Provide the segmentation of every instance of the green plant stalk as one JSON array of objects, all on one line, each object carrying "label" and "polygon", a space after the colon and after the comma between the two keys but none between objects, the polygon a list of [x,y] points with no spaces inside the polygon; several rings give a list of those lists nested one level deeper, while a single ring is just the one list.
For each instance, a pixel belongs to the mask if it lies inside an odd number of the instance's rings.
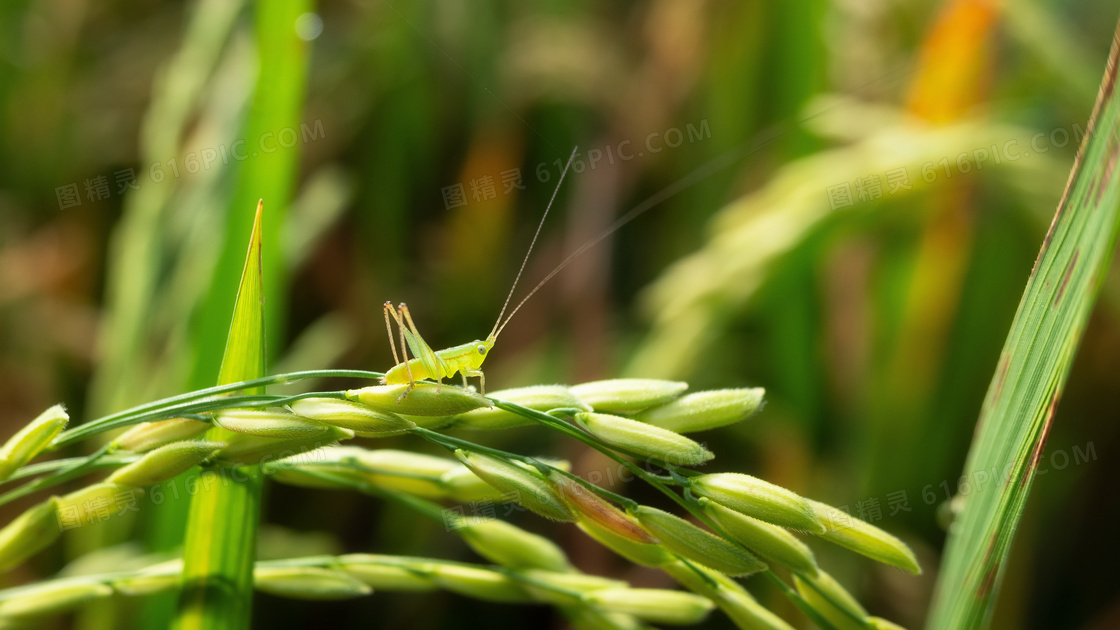
[{"label": "green plant stalk", "polygon": [[[742,547],[727,535],[690,501],[670,489],[666,483],[676,483],[675,479],[666,479],[645,470],[616,453],[614,447],[547,414],[512,403],[492,399],[497,407],[536,421],[548,427],[577,439],[607,455],[668,496],[731,543]],[[348,486],[368,494],[398,501],[430,518],[439,520],[441,516],[438,505],[425,500],[382,489],[357,480],[350,480],[330,473],[312,472],[304,468],[305,472],[340,485]],[[463,448],[501,458],[516,460],[539,466],[539,462],[531,458],[479,445],[469,441],[444,435],[426,429],[418,428],[410,432],[449,449]],[[794,590],[770,570],[765,570],[767,577],[784,595],[822,630],[834,630],[834,626],[825,619]],[[549,467],[581,484],[604,497],[628,507],[636,505],[632,499],[607,491],[565,471]],[[853,618],[856,623],[866,625],[865,620]],[[827,599],[832,597],[818,589],[821,595]],[[353,467],[360,470],[360,466]]]},{"label": "green plant stalk", "polygon": [[345,399],[345,390],[331,392],[312,392],[288,396],[259,394],[191,401],[184,402],[154,410],[116,418],[80,434],[65,436],[65,443],[55,445],[66,445],[94,434],[146,422],[182,417],[196,417],[203,421],[208,421],[207,417],[198,415],[222,409],[235,408],[279,406],[305,398],[330,398]]},{"label": "green plant stalk", "polygon": [[[0,590],[0,603],[24,597],[29,590],[52,585],[74,585],[105,584],[111,586],[125,579],[168,577],[177,574],[178,568],[172,563],[162,563],[151,567],[134,570],[58,578],[32,584]],[[401,566],[397,563],[372,560],[359,560],[352,556],[342,556],[320,555],[259,561],[254,564],[256,569],[295,568],[324,568],[345,570],[345,566],[376,565]],[[438,559],[408,557],[407,560],[428,561],[441,565],[477,569],[499,574],[526,585],[579,599],[582,593],[540,580],[522,571],[505,567]],[[156,590],[141,595],[150,597],[160,591]],[[161,588],[171,588],[174,584],[169,584]],[[406,558],[399,556],[386,556],[390,558]]]},{"label": "green plant stalk", "polygon": [[[0,506],[32,493],[61,483],[112,464],[102,464],[103,460],[120,461],[110,451],[111,444],[107,444],[89,456],[44,462],[31,469],[21,469],[4,482],[15,480],[42,472],[50,473],[0,496]],[[240,408],[282,405],[307,397],[345,399],[345,392],[316,392],[289,396],[242,396],[187,404],[127,419],[119,420],[103,429],[118,428],[150,420],[158,420],[174,417],[193,417],[203,422],[210,422],[209,416],[195,416],[196,413],[236,407]]]},{"label": "green plant stalk", "polygon": [[147,420],[149,415],[156,417],[156,412],[179,408],[180,404],[232,392],[252,389],[257,390],[268,385],[280,385],[306,379],[319,378],[353,378],[378,379],[382,377],[383,373],[358,370],[343,370],[327,369],[285,373],[201,389],[151,402],[95,419],[80,426],[61,433],[52,444],[51,449],[57,449],[79,441],[91,435]]},{"label": "green plant stalk", "polygon": [[[231,383],[184,394],[140,406],[90,423],[91,434],[147,420],[181,415],[189,411],[209,411],[222,408],[281,404],[309,397],[345,398],[345,392],[312,392],[290,396],[254,394],[213,398],[217,394],[254,389],[260,392],[264,384],[280,384],[300,379],[326,376],[377,377],[378,373],[343,370],[318,370],[276,375]],[[550,415],[503,401],[495,400],[496,405],[557,430],[603,452],[657,488],[724,537],[729,538],[694,505],[695,501],[686,490],[685,498],[670,489],[667,485],[688,485],[685,477],[700,473],[669,466],[670,476],[658,475],[642,469],[625,458],[628,453],[551,415],[565,410],[553,410]],[[26,467],[14,476],[18,478],[44,473],[49,475],[29,485],[37,490],[44,481],[48,486],[91,470],[127,464],[138,457],[133,455],[122,457],[114,453],[100,453],[93,456],[51,461]],[[464,448],[504,459],[513,459],[563,474],[608,499],[629,508],[637,505],[632,500],[600,488],[564,471],[546,465],[532,458],[502,451],[417,427],[412,433],[450,449]],[[440,518],[437,504],[330,474],[304,470],[310,474],[377,496],[402,502],[432,518]],[[766,576],[788,597],[824,629],[831,627],[800,599],[800,595],[770,571]],[[28,489],[26,485],[17,491],[21,496]],[[365,470],[362,466],[354,465],[354,469]],[[231,330],[243,329],[235,325]]]},{"label": "green plant stalk", "polygon": [[[265,384],[280,384],[304,378],[335,376],[374,378],[378,373],[345,370],[315,370],[239,381],[163,399],[91,422],[87,426],[92,434],[148,420],[185,415],[188,411],[210,411],[223,408],[284,404],[307,397],[345,397],[345,392],[312,392],[290,396],[255,394],[221,397],[214,395],[248,390],[262,391]],[[686,490],[685,498],[670,489],[668,485],[687,485],[686,478],[699,472],[669,466],[670,476],[657,475],[641,468],[624,457],[630,454],[551,415],[565,410],[554,410],[549,414],[495,399],[496,405],[572,437],[606,454],[664,493],[725,538],[729,538],[694,505],[695,501]],[[0,503],[13,493],[19,496],[100,468],[124,465],[138,458],[103,451],[90,456],[45,462],[21,469],[14,477],[19,478],[44,473],[48,475],[0,498]],[[414,434],[452,450],[464,448],[500,458],[521,461],[542,469],[555,470],[608,499],[629,508],[637,505],[633,500],[605,490],[578,477],[528,457],[495,449],[417,427]],[[304,471],[310,474],[373,495],[401,502],[431,518],[440,518],[437,504],[324,472]],[[767,570],[767,577],[806,614],[826,630],[831,627],[800,596],[796,591]],[[354,465],[355,470],[365,470],[360,465]],[[71,441],[81,437],[70,435]]]},{"label": "green plant stalk", "polygon": [[630,499],[607,490],[589,482],[569,472],[544,463],[532,457],[521,455],[484,446],[470,441],[441,434],[422,428],[418,427],[409,431],[412,433],[452,451],[461,448],[503,459],[520,461],[535,467],[543,473],[551,471],[566,477],[607,499],[618,502],[627,507],[636,507],[637,503]]},{"label": "green plant stalk", "polygon": [[[303,472],[338,485],[351,488],[368,495],[397,502],[438,523],[445,524],[443,506],[431,501],[402,492],[381,488],[360,480],[352,479],[326,472],[310,471],[303,467]],[[538,580],[523,572],[509,567],[496,567],[492,569],[512,579],[527,585],[567,595],[576,599],[580,599],[581,593]],[[361,470],[361,466],[354,467]]]},{"label": "green plant stalk", "polygon": [[[557,430],[578,440],[606,455],[663,493],[698,519],[727,541],[744,549],[750,551],[729,536],[692,502],[671,489],[664,478],[647,471],[615,452],[616,448],[587,433],[573,427],[548,414],[534,410],[509,402],[494,400],[495,405],[502,409],[536,421],[550,428]],[[822,616],[791,587],[784,582],[768,568],[763,572],[795,606],[814,622],[821,630],[835,630],[834,626]],[[852,619],[861,625],[866,625],[863,619]],[[826,593],[821,592],[822,597],[832,600]],[[669,467],[670,471],[675,472],[675,468]]]},{"label": "green plant stalk", "polygon": [[[90,455],[43,462],[20,468],[0,485],[39,474],[46,475],[0,496],[0,507],[27,495],[104,468],[124,465],[136,460],[138,456],[114,453],[110,451],[111,444],[107,444]],[[209,416],[195,414],[229,408],[283,405],[305,398],[330,398],[345,399],[345,391],[329,392],[311,392],[289,396],[269,395],[251,395],[185,402],[135,414],[115,417],[111,421],[100,424],[89,435],[148,421],[156,421],[173,417],[192,417],[204,422],[210,422]],[[87,435],[78,435],[67,438],[67,444]],[[236,389],[245,389],[239,382]],[[256,379],[261,381],[270,379]]]},{"label": "green plant stalk", "polygon": [[[348,487],[368,495],[395,501],[437,522],[443,522],[442,508],[439,504],[401,492],[381,488],[360,480],[345,477],[327,472],[309,470],[314,465],[301,467],[302,472],[344,487]],[[474,444],[468,441],[441,435],[425,430],[418,430],[416,434],[451,449],[465,448],[497,457],[513,459],[533,464],[533,459]],[[768,569],[765,576],[788,598],[823,630],[835,630],[833,626],[802,599],[800,594]],[[656,475],[649,474],[645,481],[650,482],[694,514],[708,521],[704,515],[658,480]],[[591,485],[591,488],[607,498],[628,506],[637,504],[630,499]],[[364,466],[350,465],[355,470],[369,471]],[[579,477],[564,473],[577,481],[586,485]],[[830,599],[827,593],[820,592],[822,596]],[[730,540],[727,536],[720,532],[724,538]],[[863,620],[855,620],[862,624]],[[334,462],[332,466],[340,465]]]},{"label": "green plant stalk", "polygon": [[963,503],[948,539],[927,628],[934,630],[965,630],[983,627],[990,617],[1016,529],[1019,523],[1072,361],[1109,264],[1120,224],[1120,183],[1116,169],[1120,156],[1120,97],[1116,92],[1117,63],[1120,59],[1120,33],[1118,29],[1094,111],[1063,196],[1026,287],[980,413],[976,434],[963,473],[971,480],[981,471],[990,476],[989,485],[960,496]]},{"label": "green plant stalk", "polygon": [[[407,493],[378,487],[365,481],[327,472],[310,470],[306,466],[300,470],[308,475],[327,481],[342,487],[347,487],[367,495],[394,501],[409,508],[434,521],[442,523],[444,510],[440,504]],[[353,470],[365,471],[369,469],[365,467],[354,465]]]},{"label": "green plant stalk", "polygon": [[[282,146],[277,141],[283,129],[300,129],[307,70],[307,44],[297,36],[294,25],[298,17],[311,10],[311,0],[275,0],[254,4],[254,26],[258,71],[251,108],[246,122],[244,139],[247,145],[254,147],[251,158],[241,163],[226,225],[225,241],[214,272],[212,288],[198,326],[193,329],[191,348],[196,352],[190,384],[195,387],[212,382],[212,366],[216,364],[220,339],[214,338],[214,331],[222,330],[224,314],[231,311],[234,280],[240,263],[240,250],[248,235],[238,213],[263,198],[270,208],[270,220],[263,228],[259,226],[253,232],[271,256],[257,263],[262,291],[271,298],[258,306],[270,327],[261,333],[262,347],[278,347],[283,334],[286,278],[280,234],[294,188],[300,145]],[[175,503],[161,511],[160,529],[171,531],[177,526],[181,504]],[[223,621],[215,620],[215,627],[244,627],[248,622],[247,612],[245,617]],[[256,546],[252,539],[238,539],[231,533],[230,541],[244,554],[244,545]],[[239,576],[251,582],[251,564],[242,561]],[[239,587],[246,611],[251,592]],[[243,497],[248,502],[259,500],[259,479],[254,497]],[[250,376],[263,376],[264,369]]]},{"label": "green plant stalk", "polygon": [[54,471],[50,475],[35,480],[0,496],[0,506],[44,488],[59,484],[92,471],[99,459],[108,453],[109,446],[105,445],[87,457],[75,458],[69,463]]},{"label": "green plant stalk", "polygon": [[[259,467],[241,467],[230,472],[232,483],[216,485],[198,492],[191,500],[183,553],[183,578],[175,627],[181,630],[248,628],[253,588],[253,571],[263,476]],[[266,359],[264,333],[263,288],[261,278],[261,209],[259,205],[257,212],[220,371],[219,385],[260,377],[265,373]],[[216,426],[207,433],[208,440],[221,441],[229,433]]]},{"label": "green plant stalk", "polygon": [[[7,481],[11,481],[46,473],[53,473],[59,470],[66,470],[77,464],[84,464],[89,457],[81,456],[47,461],[22,467]],[[129,454],[105,454],[89,464],[89,470],[99,470],[128,464],[139,459],[141,455],[128,453]]]},{"label": "green plant stalk", "polygon": [[[341,486],[349,487],[364,494],[393,501],[398,503],[438,523],[447,525],[444,519],[444,509],[440,504],[402,492],[380,488],[366,482],[337,475],[326,472],[310,471],[305,468],[303,472]],[[494,569],[513,579],[523,583],[555,592],[568,595],[578,599],[581,594],[577,592],[569,590],[537,580],[522,572],[506,567],[498,567]]]}]

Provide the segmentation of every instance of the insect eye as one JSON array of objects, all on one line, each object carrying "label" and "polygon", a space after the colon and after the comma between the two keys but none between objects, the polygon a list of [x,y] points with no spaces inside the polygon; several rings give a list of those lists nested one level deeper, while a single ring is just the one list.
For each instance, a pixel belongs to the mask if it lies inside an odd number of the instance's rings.
[{"label": "insect eye", "polygon": [[477,348],[479,354],[481,355],[485,355],[486,353],[486,347],[483,345],[478,345]]}]

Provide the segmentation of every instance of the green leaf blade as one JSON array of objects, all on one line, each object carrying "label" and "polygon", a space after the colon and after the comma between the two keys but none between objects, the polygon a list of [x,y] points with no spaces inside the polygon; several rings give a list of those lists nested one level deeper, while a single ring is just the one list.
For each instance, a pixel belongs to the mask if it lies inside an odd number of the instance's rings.
[{"label": "green leaf blade", "polygon": [[[263,214],[263,199],[258,203],[248,250],[234,308],[234,314],[230,327],[217,385],[222,385],[264,376],[266,369],[266,355],[262,242]],[[257,389],[248,393],[256,393],[263,390]]]},{"label": "green leaf blade", "polygon": [[[181,630],[246,628],[249,624],[253,589],[253,564],[255,560],[256,536],[259,518],[262,475],[257,466],[222,470],[221,481],[199,491],[191,500],[184,551],[183,583],[175,627]],[[262,205],[259,201],[220,371],[219,385],[264,376],[266,363],[264,299],[262,271]],[[207,432],[207,438],[220,441],[229,434],[225,429],[215,428]]]},{"label": "green leaf blade", "polygon": [[963,506],[950,533],[928,625],[932,630],[981,628],[990,616],[1003,570],[1081,337],[1111,258],[1120,225],[1120,179],[1116,170],[1120,155],[1120,99],[1115,91],[1119,47],[1115,40],[1094,113],[1066,189],[1030,277],[983,406],[976,433],[963,473],[973,479],[982,472],[991,480],[988,486],[963,496]]}]

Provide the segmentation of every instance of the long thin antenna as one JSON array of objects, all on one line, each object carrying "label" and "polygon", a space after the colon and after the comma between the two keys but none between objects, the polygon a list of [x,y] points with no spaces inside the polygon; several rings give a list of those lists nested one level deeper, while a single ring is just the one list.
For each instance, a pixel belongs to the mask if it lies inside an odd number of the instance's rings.
[{"label": "long thin antenna", "polygon": [[[515,306],[506,319],[493,334],[498,336],[513,317],[530,298],[581,254],[660,203],[676,195],[685,189],[715,174],[788,134],[805,123],[821,116],[838,107],[842,103],[834,103],[795,120],[774,124],[760,132],[751,140],[728,150],[705,163],[695,170],[655,193],[620,217],[599,235],[580,246],[551,271]],[[887,79],[904,77],[914,73],[914,69],[904,66],[866,84],[870,86]],[[509,296],[502,308],[503,315],[509,304]],[[572,164],[572,159],[568,157],[568,164]],[[523,261],[520,269],[526,269]],[[566,165],[563,172],[569,172]],[[565,181],[562,174],[559,181]],[[522,277],[519,270],[516,277]],[[557,198],[555,191],[551,197]],[[513,297],[513,288],[509,295]],[[534,235],[533,242],[538,239]],[[498,321],[502,319],[499,314]]]},{"label": "long thin antenna", "polygon": [[544,213],[539,223],[523,261],[492,330],[490,336],[496,339],[504,325],[500,326],[503,317],[525,268],[543,226],[568,170],[578,150],[578,146],[574,147],[564,168]]},{"label": "long thin antenna", "polygon": [[497,335],[526,302],[542,287],[580,255],[647,211],[696,183],[729,166],[739,159],[758,150],[792,130],[792,124],[789,128],[768,134],[761,134],[763,138],[749,145],[738,147],[728,151],[698,168],[674,183],[651,196],[620,217],[596,237],[586,242],[570,254],[549,273],[521,300],[502,324],[497,329]]},{"label": "long thin antenna", "polygon": [[837,107],[833,105],[795,121],[783,124],[776,124],[756,135],[754,140],[729,150],[697,168],[677,181],[646,199],[620,217],[600,234],[582,245],[568,256],[536,285],[517,305],[506,319],[497,327],[495,335],[499,334],[518,311],[534,294],[580,255],[643,214],[654,207],[700,181],[730,166],[739,160],[759,150],[789,133],[803,123],[820,116]]}]

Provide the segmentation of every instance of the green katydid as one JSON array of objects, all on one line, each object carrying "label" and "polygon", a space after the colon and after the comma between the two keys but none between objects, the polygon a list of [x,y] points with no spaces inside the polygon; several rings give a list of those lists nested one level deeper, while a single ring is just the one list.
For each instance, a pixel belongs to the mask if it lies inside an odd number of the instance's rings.
[{"label": "green katydid", "polygon": [[[414,388],[417,380],[432,379],[440,386],[444,378],[451,378],[457,373],[462,376],[464,387],[468,385],[467,377],[480,377],[480,392],[485,394],[485,377],[480,367],[505,326],[527,300],[551,278],[559,268],[542,280],[513,310],[503,322],[503,317],[564,178],[578,150],[577,146],[570,156],[539,224],[523,261],[492,330],[485,340],[477,340],[440,350],[433,350],[424,340],[416,328],[406,304],[402,302],[395,309],[391,302],[385,302],[383,309],[387,331],[395,363],[382,379],[383,384],[408,384],[402,399]],[[398,355],[392,327],[393,320],[397,324],[403,361]],[[415,357],[409,360],[407,349]]]},{"label": "green katydid", "polygon": [[[561,184],[578,151],[578,147],[573,150],[559,180],[492,331],[485,340],[478,340],[437,351],[428,346],[418,332],[404,303],[395,308],[388,301],[383,305],[386,325],[395,364],[382,379],[383,384],[409,384],[401,399],[413,389],[416,380],[433,379],[438,383],[459,373],[467,386],[467,377],[479,376],[481,393],[485,393],[485,381],[481,366],[503,328],[530,297],[579,255],[650,209],[708,176],[733,164],[739,159],[756,151],[793,130],[799,124],[820,116],[833,108],[828,107],[792,123],[767,131],[760,140],[755,140],[726,151],[645,200],[620,217],[603,232],[574,251],[532,289],[503,322],[503,316],[523,271]],[[398,326],[403,362],[397,354],[391,323],[394,319]],[[408,359],[406,346],[416,358]]]}]

